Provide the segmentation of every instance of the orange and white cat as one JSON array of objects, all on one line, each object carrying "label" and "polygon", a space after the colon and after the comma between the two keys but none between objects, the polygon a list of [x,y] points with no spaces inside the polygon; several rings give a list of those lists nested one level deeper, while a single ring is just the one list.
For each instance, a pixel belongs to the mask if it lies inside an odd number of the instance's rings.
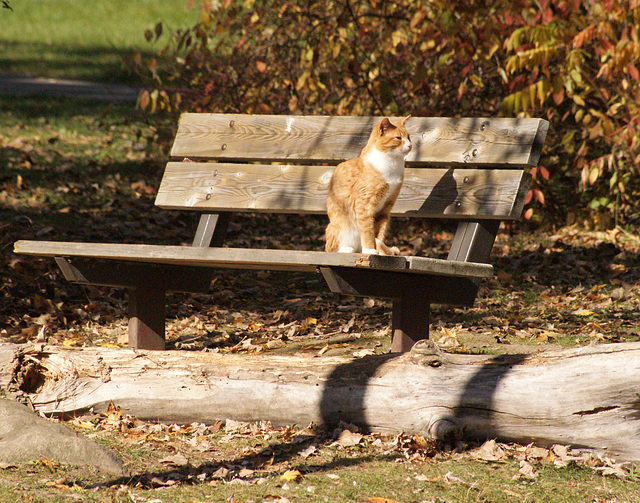
[{"label": "orange and white cat", "polygon": [[358,158],[350,159],[339,164],[336,168],[329,183],[326,205],[330,222],[325,231],[326,242],[325,251],[332,252],[399,255],[399,251],[396,247],[390,248],[384,243],[391,212],[403,183],[404,176],[405,156],[413,149],[410,136],[405,127],[406,118],[393,122],[386,117],[374,128],[366,145]]}]

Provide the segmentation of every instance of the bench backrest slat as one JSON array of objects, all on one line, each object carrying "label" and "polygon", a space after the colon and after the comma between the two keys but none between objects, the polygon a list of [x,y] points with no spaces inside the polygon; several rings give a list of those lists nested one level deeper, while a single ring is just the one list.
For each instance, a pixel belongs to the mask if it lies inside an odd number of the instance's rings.
[{"label": "bench backrest slat", "polygon": [[[325,203],[328,183],[334,168],[330,166],[290,165],[260,165],[224,163],[170,162],[167,166],[156,199],[156,205],[168,209],[189,209],[207,212],[229,211],[246,212],[314,213],[319,214],[326,213]],[[506,220],[519,219],[524,198],[532,176],[520,170],[459,169],[442,169],[406,168],[404,185],[392,213],[397,216],[414,216],[438,218],[494,218]]]},{"label": "bench backrest slat", "polygon": [[[365,144],[374,125],[381,121],[379,117],[280,116],[186,113],[181,117],[171,156],[183,158],[238,161],[322,163],[326,162],[335,164],[349,158],[357,157]],[[505,168],[519,168],[537,166],[549,123],[540,119],[411,118],[406,124],[415,146],[407,159],[408,165],[428,165],[438,167],[462,166],[466,164],[499,166]]]}]

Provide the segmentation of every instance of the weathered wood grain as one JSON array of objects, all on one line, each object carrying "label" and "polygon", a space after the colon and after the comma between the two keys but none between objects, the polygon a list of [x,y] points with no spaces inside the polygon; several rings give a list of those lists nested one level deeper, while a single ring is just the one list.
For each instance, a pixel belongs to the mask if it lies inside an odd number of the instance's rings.
[{"label": "weathered wood grain", "polygon": [[[359,155],[379,117],[274,116],[214,114],[182,114],[171,154],[184,162],[169,162],[155,201],[160,208],[197,210],[204,213],[192,247],[18,241],[14,248],[16,253],[55,257],[68,281],[131,288],[134,341],[150,335],[159,343],[147,347],[161,347],[163,332],[158,316],[165,290],[206,291],[212,268],[230,268],[299,271],[320,271],[340,290],[389,298],[389,282],[393,284],[394,311],[402,305],[403,316],[395,316],[394,334],[402,336],[402,348],[428,334],[428,306],[431,301],[470,306],[478,290],[478,278],[492,276],[493,266],[462,261],[486,262],[501,221],[520,219],[531,176],[520,168],[537,166],[548,127],[547,120],[527,119],[412,118],[406,123],[414,144],[407,161],[404,185],[392,212],[396,216],[447,218],[459,221],[449,261],[418,257],[386,257],[289,250],[240,249],[220,248],[232,212],[304,213],[324,214],[328,183],[336,163]],[[144,302],[148,276],[162,279],[147,296],[152,301]],[[426,317],[418,319],[423,310]]]},{"label": "weathered wood grain", "polygon": [[[187,113],[182,115],[171,154],[175,157],[269,161],[337,162],[358,156],[375,124],[381,121],[380,117],[276,116]],[[491,165],[518,168],[537,165],[548,127],[548,122],[540,119],[420,118],[410,118],[406,125],[415,146],[407,159],[408,164],[426,164],[434,166]]]},{"label": "weathered wood grain", "polygon": [[[0,345],[0,385],[6,390],[23,365],[39,369],[42,385],[34,390],[28,383],[12,382],[14,390],[21,386],[38,411],[45,413],[71,413],[92,408],[103,412],[112,401],[127,413],[143,419],[185,423],[231,419],[248,421],[269,420],[277,424],[336,424],[341,420],[355,423],[370,431],[418,433],[433,438],[466,437],[548,445],[559,444],[595,448],[629,459],[640,460],[640,343],[610,344],[528,355],[478,356],[444,354],[425,340],[404,355],[383,355],[360,358],[222,354],[182,351],[152,352],[99,348],[69,348],[49,346]],[[31,372],[32,382],[39,382]]]},{"label": "weathered wood grain", "polygon": [[[170,162],[167,166],[156,199],[156,205],[166,209],[192,209],[202,211],[243,211],[325,214],[327,187],[334,168],[326,166],[280,165],[262,165],[219,163]],[[442,169],[406,168],[404,185],[393,209],[393,215],[439,218],[483,218],[518,219],[521,215],[524,196],[529,187],[531,176],[522,170]]]},{"label": "weathered wood grain", "polygon": [[459,262],[423,257],[402,257],[339,253],[329,253],[318,251],[236,248],[214,248],[128,244],[62,242],[19,240],[14,245],[14,251],[21,254],[54,257],[89,257],[97,259],[144,262],[164,264],[226,268],[301,271],[315,271],[319,267],[366,267],[401,271],[408,270],[428,274],[480,277],[490,277],[493,273],[493,267],[489,264]]}]

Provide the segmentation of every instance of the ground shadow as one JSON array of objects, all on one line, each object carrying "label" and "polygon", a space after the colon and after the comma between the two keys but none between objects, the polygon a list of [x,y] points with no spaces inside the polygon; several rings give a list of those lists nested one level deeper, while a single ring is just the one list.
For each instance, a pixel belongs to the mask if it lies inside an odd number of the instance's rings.
[{"label": "ground shadow", "polygon": [[568,245],[559,240],[549,247],[540,246],[534,251],[492,257],[492,262],[497,269],[513,275],[514,281],[530,282],[532,280],[539,285],[567,290],[580,286],[589,287],[611,282],[613,276],[619,281],[634,283],[640,281],[640,254],[624,251],[612,242],[602,242],[593,247]]},{"label": "ground shadow", "polygon": [[[324,387],[320,408],[323,424],[318,429],[317,434],[307,435],[302,434],[284,442],[266,447],[233,459],[202,464],[197,466],[172,467],[162,470],[133,474],[129,477],[115,479],[99,485],[134,485],[146,487],[157,487],[164,480],[178,478],[181,483],[198,484],[216,477],[228,481],[238,476],[242,468],[260,471],[275,463],[294,461],[302,452],[312,446],[318,447],[332,444],[336,439],[335,434],[342,427],[357,425],[362,433],[369,433],[374,429],[367,419],[364,399],[371,379],[380,368],[401,355],[389,354],[355,359],[336,367],[329,377]],[[462,433],[466,439],[482,440],[489,438],[499,438],[499,432],[492,426],[491,417],[493,413],[493,395],[513,367],[522,363],[528,355],[507,355],[494,358],[484,365],[470,378],[460,396],[459,405],[453,409],[450,421],[466,427],[458,429],[456,433]],[[297,469],[304,474],[330,471],[338,468],[365,463],[377,459],[391,459],[403,457],[400,452],[385,451],[378,453],[367,453],[353,457],[345,456],[336,457],[329,462],[314,462],[313,458],[300,458],[300,462],[290,464],[289,469]],[[434,444],[434,454],[455,438],[442,438],[439,444]],[[416,409],[421,408],[420,399],[416,396]],[[482,425],[474,430],[470,426],[478,423]]]},{"label": "ground shadow", "polygon": [[141,78],[132,71],[133,65],[126,63],[134,53],[141,52],[144,58],[150,57],[154,55],[153,51],[141,51],[134,49],[121,49],[113,47],[90,46],[81,48],[71,48],[67,46],[58,44],[47,44],[43,42],[19,42],[2,40],[0,46],[5,48],[8,54],[23,54],[23,57],[0,57],[0,73],[27,75],[44,75],[68,79],[71,74],[74,79],[96,82],[125,84],[134,86],[141,84]]}]

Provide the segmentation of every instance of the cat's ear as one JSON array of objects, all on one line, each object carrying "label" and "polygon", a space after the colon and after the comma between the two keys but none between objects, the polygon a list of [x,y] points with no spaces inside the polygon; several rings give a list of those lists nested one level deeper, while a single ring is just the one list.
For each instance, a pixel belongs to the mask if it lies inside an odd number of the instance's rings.
[{"label": "cat's ear", "polygon": [[411,116],[411,114],[410,114],[404,118],[399,122],[404,126],[406,122]]},{"label": "cat's ear", "polygon": [[389,129],[393,127],[394,127],[391,122],[388,118],[384,118],[378,126],[379,134],[382,135]]}]

